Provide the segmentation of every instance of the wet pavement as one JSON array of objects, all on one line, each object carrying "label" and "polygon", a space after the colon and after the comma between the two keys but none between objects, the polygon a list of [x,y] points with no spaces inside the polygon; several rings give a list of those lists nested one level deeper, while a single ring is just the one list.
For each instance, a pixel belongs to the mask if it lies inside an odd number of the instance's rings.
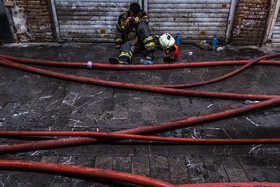
[{"label": "wet pavement", "polygon": [[[233,100],[171,95],[102,87],[57,79],[0,66],[0,129],[5,130],[94,131],[109,132],[132,128],[216,112],[244,105],[244,100]],[[175,144],[154,143],[128,140],[120,142],[35,151],[5,154],[0,155],[0,159],[26,160],[79,165],[121,171],[155,178],[176,184],[219,182],[280,182],[280,149],[279,144],[209,145]],[[201,124],[171,131],[160,133],[165,136],[197,138],[280,138],[280,106],[274,106],[230,118]],[[176,84],[197,82],[210,79],[230,72],[240,66],[219,66],[160,70],[124,71],[93,69],[95,70],[65,68],[41,67],[45,69],[76,75],[114,81],[147,84]],[[4,45],[0,47],[0,54],[39,59],[62,61],[71,61],[107,63],[110,56],[118,56],[118,50],[114,49],[113,44],[76,44],[34,44]],[[197,87],[192,89],[227,92],[276,95],[280,94],[280,68],[272,65],[267,66],[255,65],[230,78],[213,84]],[[203,50],[191,44],[182,44],[180,48],[180,56],[177,62],[186,62],[251,59],[280,51],[280,47],[267,46],[262,48],[252,47],[240,47],[228,46],[221,52]],[[87,180],[40,173],[16,171],[0,171],[0,186],[124,186],[124,184],[110,184],[95,180]],[[155,64],[171,63],[163,61],[163,52],[157,48]],[[26,140],[7,138],[0,138],[0,144],[22,142]],[[133,59],[132,64],[138,64],[145,55],[145,51],[140,51]],[[190,57],[189,52],[194,52]]]}]

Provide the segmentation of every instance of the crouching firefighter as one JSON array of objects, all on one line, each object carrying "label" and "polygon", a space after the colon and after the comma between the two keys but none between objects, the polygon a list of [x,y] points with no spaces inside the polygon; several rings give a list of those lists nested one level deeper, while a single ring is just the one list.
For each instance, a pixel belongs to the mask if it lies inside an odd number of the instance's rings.
[{"label": "crouching firefighter", "polygon": [[110,58],[109,61],[112,64],[128,64],[131,62],[134,52],[138,51],[144,48],[146,49],[147,53],[146,59],[152,61],[153,61],[155,49],[155,43],[148,26],[148,17],[145,11],[140,9],[140,5],[136,3],[132,3],[130,6],[129,11],[119,16],[116,32],[116,43],[115,48],[120,48],[120,53],[118,58]]},{"label": "crouching firefighter", "polygon": [[159,37],[159,42],[161,46],[163,49],[164,54],[164,58],[169,61],[173,61],[177,60],[177,59],[179,55],[179,48],[177,44],[176,45],[175,40],[170,34],[166,33]]}]

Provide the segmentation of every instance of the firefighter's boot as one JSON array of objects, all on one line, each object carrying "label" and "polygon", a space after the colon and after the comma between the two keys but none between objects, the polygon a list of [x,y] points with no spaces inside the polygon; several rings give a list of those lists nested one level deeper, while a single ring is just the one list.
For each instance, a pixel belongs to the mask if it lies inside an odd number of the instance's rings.
[{"label": "firefighter's boot", "polygon": [[117,58],[111,57],[109,60],[110,64],[122,64],[126,65],[130,63],[129,62],[128,58],[125,57],[121,57]]}]

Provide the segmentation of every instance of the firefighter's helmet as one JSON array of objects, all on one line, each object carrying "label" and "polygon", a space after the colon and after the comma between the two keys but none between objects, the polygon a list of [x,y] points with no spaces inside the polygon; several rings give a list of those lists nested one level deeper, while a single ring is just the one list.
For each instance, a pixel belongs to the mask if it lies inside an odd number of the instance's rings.
[{"label": "firefighter's helmet", "polygon": [[168,33],[166,33],[164,34],[159,37],[159,42],[162,48],[167,49],[173,46],[175,42],[175,39]]}]

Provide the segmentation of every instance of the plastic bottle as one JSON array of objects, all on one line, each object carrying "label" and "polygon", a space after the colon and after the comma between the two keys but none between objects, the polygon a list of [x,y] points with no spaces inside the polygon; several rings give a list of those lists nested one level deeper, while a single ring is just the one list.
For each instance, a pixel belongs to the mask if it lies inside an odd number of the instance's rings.
[{"label": "plastic bottle", "polygon": [[224,50],[224,47],[219,47],[215,50],[219,52],[220,51]]},{"label": "plastic bottle", "polygon": [[175,42],[177,45],[178,47],[180,44],[180,33],[178,32],[175,38]]},{"label": "plastic bottle", "polygon": [[215,34],[212,40],[212,46],[214,50],[216,48],[217,40],[217,38]]},{"label": "plastic bottle", "polygon": [[249,104],[254,104],[259,102],[259,101],[245,100],[244,103],[248,105]]},{"label": "plastic bottle", "polygon": [[154,62],[146,59],[141,59],[140,62],[141,64],[145,64],[149,65],[154,64]]}]

